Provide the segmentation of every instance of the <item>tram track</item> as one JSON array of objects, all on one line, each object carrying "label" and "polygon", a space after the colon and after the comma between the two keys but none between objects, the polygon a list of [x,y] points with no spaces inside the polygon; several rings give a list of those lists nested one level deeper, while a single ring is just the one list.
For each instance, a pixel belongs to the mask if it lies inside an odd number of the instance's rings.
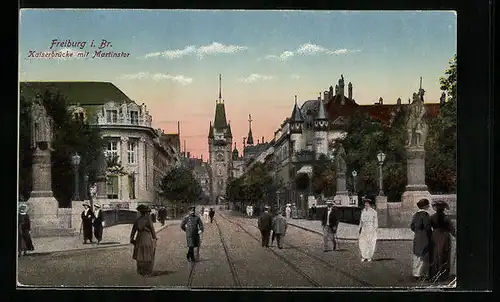
[{"label": "tram track", "polygon": [[[319,262],[328,267],[358,283],[365,287],[373,287],[374,285],[359,278],[345,271],[340,269],[327,261],[297,246],[292,245],[288,244],[284,244],[287,248],[292,249],[318,262]],[[236,225],[240,228],[246,233],[258,241],[261,241],[249,232],[238,222],[232,221],[226,217],[222,217],[231,223]],[[268,249],[283,260],[289,263],[289,260],[272,249]],[[258,229],[258,227],[252,224],[244,223],[244,224],[252,227]]]},{"label": "tram track", "polygon": [[216,219],[215,223],[217,227],[219,235],[220,240],[225,252],[226,257],[232,276],[232,277],[235,287],[241,287],[241,283],[238,276],[234,263],[230,255],[229,250],[223,236],[221,228]]}]

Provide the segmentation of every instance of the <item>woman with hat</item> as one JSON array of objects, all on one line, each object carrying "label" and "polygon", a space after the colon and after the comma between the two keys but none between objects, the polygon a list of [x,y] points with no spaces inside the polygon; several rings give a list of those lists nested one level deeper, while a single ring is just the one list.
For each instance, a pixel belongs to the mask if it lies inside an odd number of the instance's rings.
[{"label": "woman with hat", "polygon": [[363,199],[364,203],[364,208],[361,213],[359,228],[359,247],[362,259],[362,262],[367,261],[372,261],[376,246],[377,238],[378,220],[378,216],[376,211],[372,208],[373,201],[366,197]]},{"label": "woman with hat", "polygon": [[196,262],[194,254],[194,249],[195,247],[199,248],[200,244],[200,234],[204,231],[203,223],[200,217],[196,215],[195,206],[191,206],[190,209],[190,214],[184,218],[181,224],[181,229],[186,232],[186,238],[187,242],[188,252],[186,256],[188,261]]},{"label": "woman with hat", "polygon": [[95,218],[93,222],[94,231],[94,235],[96,239],[98,245],[102,241],[103,227],[104,222],[103,215],[100,204],[96,203],[94,205],[95,210],[94,214]]},{"label": "woman with hat", "polygon": [[422,199],[417,202],[417,206],[419,209],[414,215],[411,222],[410,227],[414,233],[413,246],[413,266],[412,275],[417,279],[424,279],[429,276],[429,262],[431,249],[431,242],[432,230],[430,218],[428,211],[430,204],[428,199]]},{"label": "woman with hat", "polygon": [[451,236],[455,236],[455,228],[449,217],[443,212],[450,207],[443,201],[435,201],[433,204],[433,209],[437,212],[430,216],[431,225],[433,230],[431,239],[432,245],[431,268],[431,277],[437,281],[446,279],[450,273],[451,249]]},{"label": "woman with hat", "polygon": [[88,202],[86,200],[83,204],[84,210],[81,214],[82,223],[83,235],[83,244],[87,244],[87,240],[91,243],[93,243],[92,238],[93,219],[95,218],[94,214]]},{"label": "woman with hat", "polygon": [[21,251],[25,256],[27,253],[27,251],[33,251],[34,249],[30,233],[30,218],[27,212],[27,206],[23,204],[19,207],[18,222],[18,256],[21,257]]},{"label": "woman with hat", "polygon": [[155,229],[151,219],[149,206],[139,205],[136,210],[140,212],[140,216],[134,223],[130,237],[130,242],[134,244],[133,257],[137,264],[137,272],[143,276],[151,275],[153,272],[156,243],[157,238]]}]

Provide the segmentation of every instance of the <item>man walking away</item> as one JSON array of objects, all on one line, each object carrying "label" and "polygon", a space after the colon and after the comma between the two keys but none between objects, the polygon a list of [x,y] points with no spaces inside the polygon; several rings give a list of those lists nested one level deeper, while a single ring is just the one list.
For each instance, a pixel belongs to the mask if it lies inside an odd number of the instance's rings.
[{"label": "man walking away", "polygon": [[259,216],[258,223],[258,227],[261,232],[262,246],[265,247],[269,247],[270,231],[271,233],[272,225],[272,221],[273,217],[272,216],[270,212],[269,214],[269,208],[270,207],[266,206],[264,208],[264,212]]},{"label": "man walking away", "polygon": [[337,209],[332,206],[332,201],[326,201],[327,207],[325,212],[322,217],[323,237],[324,248],[324,252],[329,251],[329,241],[333,241],[333,250],[336,250],[337,244],[335,237],[337,230],[339,222],[339,213]]},{"label": "man walking away", "polygon": [[283,240],[284,235],[285,237],[287,227],[287,223],[286,218],[282,216],[282,212],[280,209],[277,214],[273,219],[272,224],[273,234],[273,238],[275,235],[276,239],[278,248],[281,249],[283,248],[282,244]]},{"label": "man walking away", "polygon": [[100,208],[101,208],[100,204],[96,203],[94,206],[95,210],[94,214],[95,218],[93,222],[94,231],[94,235],[97,241],[97,245],[98,243],[99,245],[102,240],[103,229],[104,223],[103,214]]},{"label": "man walking away", "polygon": [[213,223],[213,219],[215,214],[215,212],[213,208],[210,208],[209,215],[210,219],[210,223]]}]

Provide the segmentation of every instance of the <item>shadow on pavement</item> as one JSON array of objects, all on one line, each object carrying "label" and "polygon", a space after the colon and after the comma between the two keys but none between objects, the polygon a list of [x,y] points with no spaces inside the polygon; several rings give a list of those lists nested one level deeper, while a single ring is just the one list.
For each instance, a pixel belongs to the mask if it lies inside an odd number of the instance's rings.
[{"label": "shadow on pavement", "polygon": [[53,253],[51,252],[33,252],[35,253],[30,253],[26,255],[21,256],[20,258],[26,257],[43,256],[50,255]]},{"label": "shadow on pavement", "polygon": [[161,270],[159,271],[155,271],[150,275],[148,276],[151,277],[155,277],[162,276],[170,274],[175,273],[175,271]]},{"label": "shadow on pavement", "polygon": [[392,261],[396,259],[394,258],[375,258],[377,259],[373,259],[373,261]]},{"label": "shadow on pavement", "polygon": [[120,244],[120,242],[102,242],[98,245],[97,246],[105,245]]}]

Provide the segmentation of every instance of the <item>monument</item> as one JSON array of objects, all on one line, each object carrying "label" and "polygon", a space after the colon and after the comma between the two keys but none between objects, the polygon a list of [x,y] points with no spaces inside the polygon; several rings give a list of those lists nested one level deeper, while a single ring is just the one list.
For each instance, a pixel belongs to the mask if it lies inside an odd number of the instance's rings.
[{"label": "monument", "polygon": [[346,174],[347,168],[345,158],[346,154],[342,144],[339,144],[337,154],[335,158],[336,162],[336,194],[334,197],[334,203],[339,206],[345,207],[350,206],[358,206],[351,204],[348,192],[346,188]]},{"label": "monument", "polygon": [[416,204],[421,198],[426,198],[431,202],[431,196],[425,183],[425,148],[424,146],[426,139],[428,127],[424,119],[425,113],[424,101],[423,96],[425,91],[420,87],[419,93],[414,93],[412,102],[409,106],[408,119],[407,123],[408,139],[406,147],[407,165],[407,185],[402,196],[401,209],[401,217],[403,221],[407,221],[411,220],[411,215],[417,208]]},{"label": "monument", "polygon": [[33,151],[32,177],[33,181],[32,191],[29,200],[27,201],[32,227],[32,233],[34,237],[62,235],[71,235],[68,229],[62,228],[58,214],[58,202],[53,195],[52,186],[51,163],[51,151],[53,151],[51,144],[53,136],[53,123],[46,110],[43,104],[41,95],[37,94],[34,99],[31,110],[31,127],[32,131],[31,140],[31,147]]}]

